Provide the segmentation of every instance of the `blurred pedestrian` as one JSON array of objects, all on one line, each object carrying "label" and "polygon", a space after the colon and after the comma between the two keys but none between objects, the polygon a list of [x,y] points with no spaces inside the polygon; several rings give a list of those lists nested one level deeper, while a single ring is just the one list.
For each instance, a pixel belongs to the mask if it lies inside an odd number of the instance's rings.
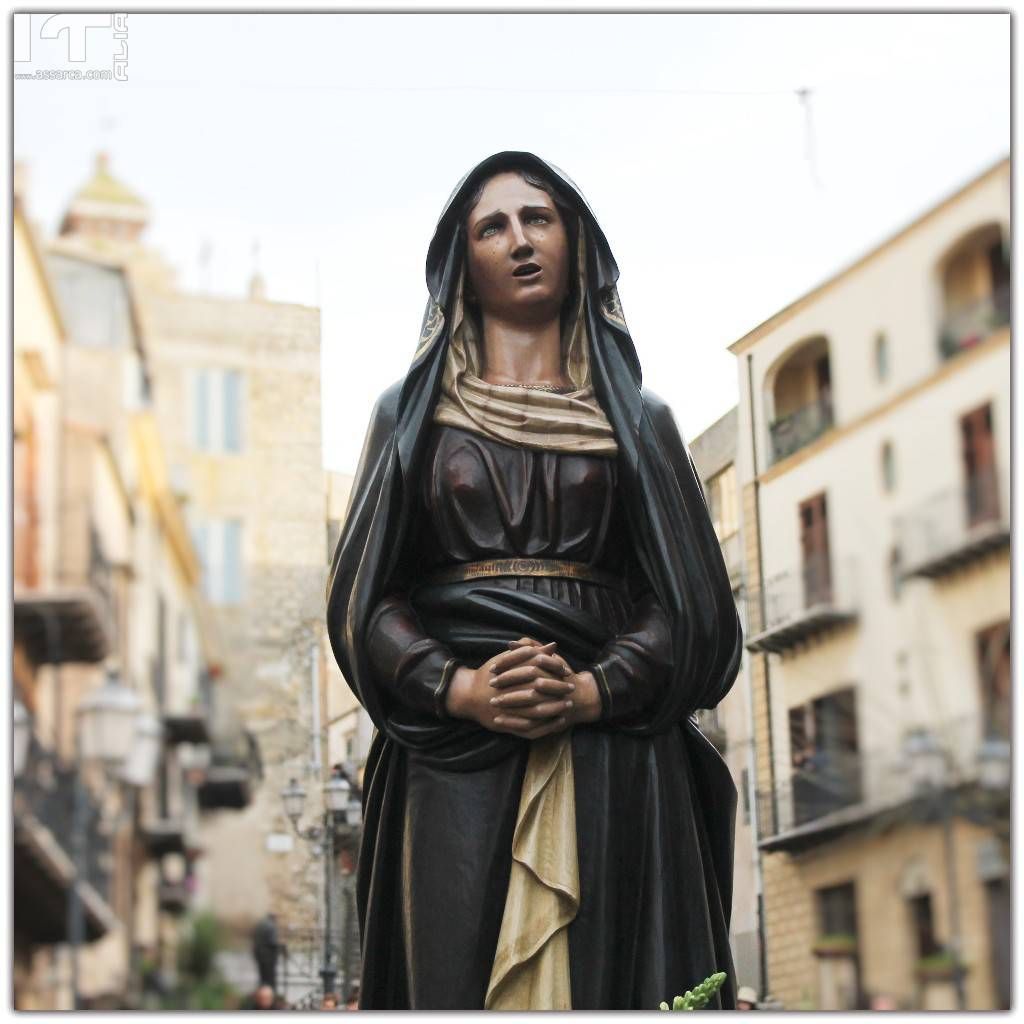
[{"label": "blurred pedestrian", "polygon": [[345,1010],[359,1010],[360,985],[355,983],[349,987],[348,997]]},{"label": "blurred pedestrian", "polygon": [[338,1009],[338,995],[334,992],[325,992],[322,998],[320,1009],[333,1011]]},{"label": "blurred pedestrian", "polygon": [[259,984],[274,989],[276,985],[276,969],[279,947],[276,917],[273,913],[267,913],[256,925],[252,934],[252,949],[259,973]]},{"label": "blurred pedestrian", "polygon": [[736,1010],[757,1010],[757,994],[755,989],[750,986],[742,986],[737,990]]}]

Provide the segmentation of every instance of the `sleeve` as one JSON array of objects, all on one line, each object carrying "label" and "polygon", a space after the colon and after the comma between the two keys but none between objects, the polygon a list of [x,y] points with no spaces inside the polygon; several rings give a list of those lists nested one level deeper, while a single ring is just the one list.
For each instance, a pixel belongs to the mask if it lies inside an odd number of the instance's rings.
[{"label": "sleeve", "polygon": [[663,689],[670,681],[672,665],[672,642],[668,619],[634,555],[627,564],[627,579],[632,600],[632,611],[622,631],[605,645],[598,654],[592,668],[602,700],[601,722],[627,722],[656,703]]},{"label": "sleeve", "polygon": [[444,720],[451,719],[445,709],[445,701],[452,676],[461,663],[444,644],[426,635],[415,611],[404,592],[395,592],[387,595],[376,606],[367,624],[366,645],[371,668],[381,685],[393,699],[419,712]]}]

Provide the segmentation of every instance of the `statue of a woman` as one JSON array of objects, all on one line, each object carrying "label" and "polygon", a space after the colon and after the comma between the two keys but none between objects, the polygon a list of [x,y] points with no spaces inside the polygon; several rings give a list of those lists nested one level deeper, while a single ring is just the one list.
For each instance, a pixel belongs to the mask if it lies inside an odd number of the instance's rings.
[{"label": "statue of a woman", "polygon": [[617,268],[601,228],[580,192],[564,173],[530,153],[502,152],[483,161],[461,181],[443,211],[427,255],[429,302],[410,372],[381,396],[372,416],[328,586],[327,625],[338,662],[378,729],[365,770],[363,840],[358,869],[358,904],[362,941],[361,1009],[653,1009],[720,970],[730,975],[711,1007],[734,1008],[735,992],[728,940],[736,789],[720,756],[695,726],[695,710],[716,707],[736,677],[743,639],[731,588],[691,459],[666,405],[641,385],[640,366],[616,293]]}]

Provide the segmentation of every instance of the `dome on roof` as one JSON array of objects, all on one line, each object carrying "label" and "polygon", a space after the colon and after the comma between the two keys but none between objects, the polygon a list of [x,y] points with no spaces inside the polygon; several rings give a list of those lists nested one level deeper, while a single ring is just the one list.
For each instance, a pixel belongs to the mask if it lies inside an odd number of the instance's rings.
[{"label": "dome on roof", "polygon": [[94,173],[90,180],[78,190],[71,203],[82,199],[144,208],[148,205],[135,193],[111,174],[109,168],[109,155],[104,150],[96,154]]}]

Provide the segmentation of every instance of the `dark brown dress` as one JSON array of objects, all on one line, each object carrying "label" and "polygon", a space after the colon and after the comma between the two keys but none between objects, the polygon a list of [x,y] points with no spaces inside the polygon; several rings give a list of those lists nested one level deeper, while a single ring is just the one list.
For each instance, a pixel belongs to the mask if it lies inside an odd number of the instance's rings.
[{"label": "dark brown dress", "polygon": [[[615,728],[652,703],[669,677],[672,653],[665,615],[640,571],[617,495],[617,463],[612,458],[516,448],[455,427],[432,426],[422,467],[418,526],[396,563],[393,586],[369,619],[366,642],[376,680],[392,697],[406,729],[435,728],[445,717],[436,689],[450,659],[475,667],[495,652],[495,642],[527,635],[559,642],[559,651],[577,671],[601,664],[603,715],[597,723],[575,728],[572,735],[581,907],[569,930],[572,1002],[574,1009],[654,1009],[719,970],[731,971],[726,923],[681,727],[653,736],[631,736]],[[416,752],[377,734],[371,756],[375,762],[362,855],[375,865],[360,894],[361,905],[394,906],[391,917],[370,914],[364,930],[364,991],[374,992],[373,1008],[482,1009],[499,932],[510,870],[510,851],[529,743],[518,740],[513,754],[482,770],[452,771],[428,763]],[[536,577],[500,577],[442,586],[421,584],[429,570],[457,563],[512,555],[581,561],[614,573],[626,582],[622,590],[581,581]]]}]

